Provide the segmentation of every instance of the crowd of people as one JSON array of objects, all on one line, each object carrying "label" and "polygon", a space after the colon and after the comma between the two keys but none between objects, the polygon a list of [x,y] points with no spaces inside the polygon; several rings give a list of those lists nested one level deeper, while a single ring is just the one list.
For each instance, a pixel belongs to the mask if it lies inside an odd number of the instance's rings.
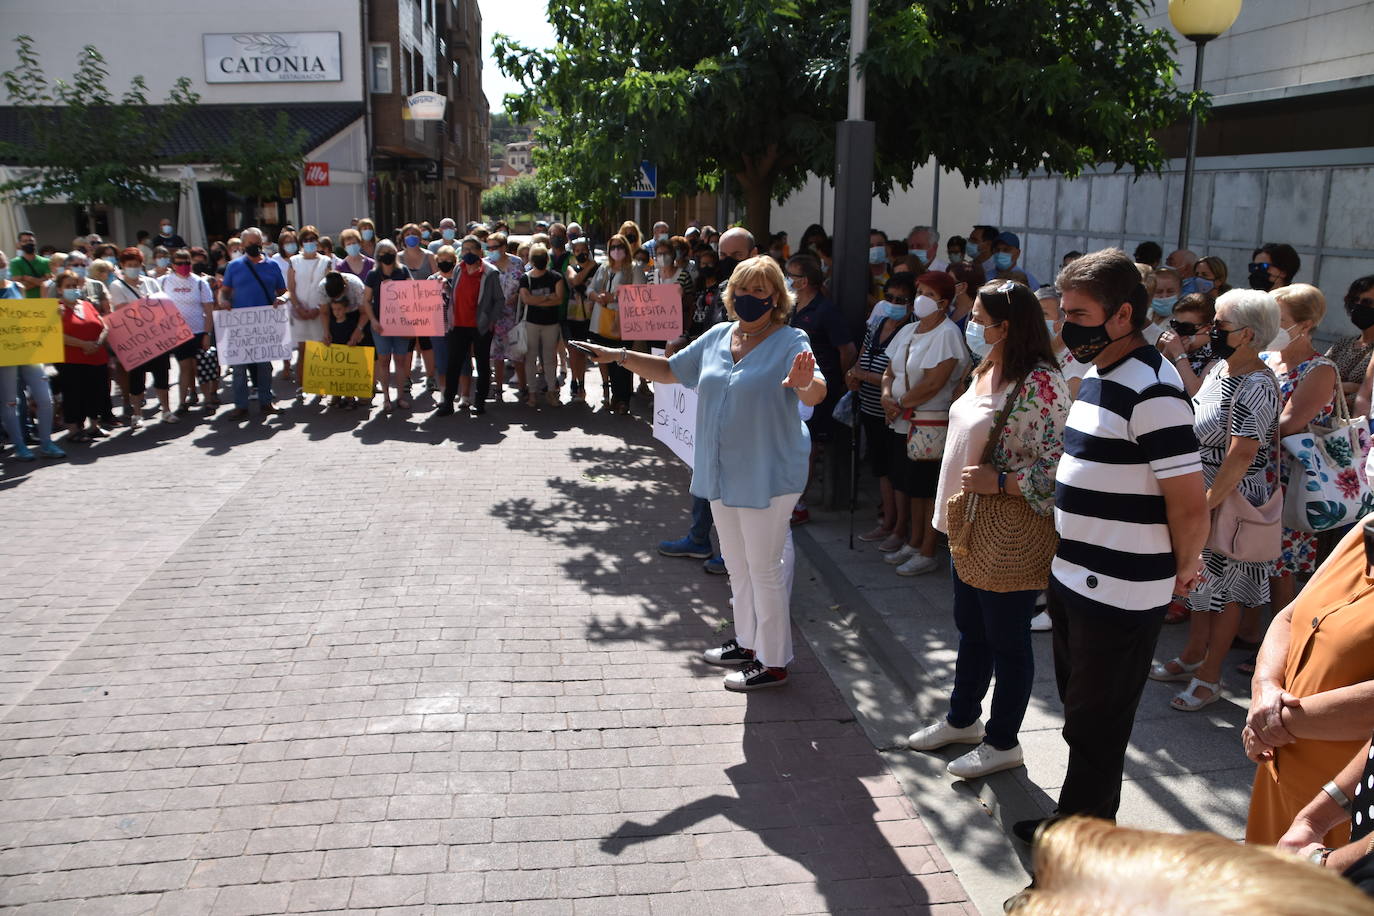
[{"label": "crowd of people", "polygon": [[[222,373],[214,356],[214,310],[269,306],[288,309],[295,359],[233,367],[231,422],[246,418],[254,391],[264,415],[278,412],[274,374],[301,400],[306,343],[375,348],[374,381],[383,412],[411,411],[418,377],[433,395],[434,416],[482,415],[510,386],[528,409],[588,402],[588,378],[599,379],[604,410],[625,415],[638,385],[675,382],[698,390],[690,529],[658,548],[730,576],[735,636],[702,654],[740,692],[788,684],[793,527],[811,519],[805,499],[825,451],[857,436],[879,497],[874,527],[859,536],[903,577],[949,569],[959,649],[947,715],[908,737],[914,751],[973,745],[947,767],[958,778],[974,779],[1024,764],[1018,735],[1035,678],[1031,633],[1049,629],[1070,760],[1054,818],[1116,818],[1127,746],[1146,679],[1182,684],[1170,707],[1191,714],[1222,698],[1225,654],[1238,642],[1257,650],[1244,669],[1253,689],[1243,747],[1258,765],[1247,836],[1252,843],[1288,848],[1330,868],[1368,868],[1374,804],[1374,529],[1361,522],[1374,504],[1366,472],[1374,362],[1374,275],[1353,282],[1342,301],[1353,331],[1322,352],[1313,339],[1327,312],[1323,291],[1300,281],[1301,257],[1282,242],[1256,248],[1240,286],[1220,258],[1155,246],[1065,253],[1052,284],[1026,271],[1017,234],[982,225],[945,243],[931,226],[916,226],[901,241],[871,232],[866,321],[855,327],[830,293],[832,243],[821,226],[807,227],[795,253],[785,232],[759,243],[746,229],[623,224],[598,248],[577,223],[542,225],[517,243],[504,225],[413,222],[386,234],[362,217],[330,238],[313,226],[282,228],[273,243],[255,226],[208,248],[187,246],[167,220],[158,236],[121,249],[97,237],[76,238],[65,252],[50,252],[25,232],[13,257],[0,256],[0,297],[56,298],[65,356],[56,366],[0,367],[4,430],[17,461],[63,457],[63,446],[220,407]],[[193,338],[127,372],[109,354],[107,317],[131,301],[170,298]],[[621,341],[617,303],[622,288],[649,283],[680,287],[684,333],[655,356],[647,343]],[[383,335],[384,283],[428,279],[442,290],[444,335]],[[1177,658],[1155,659],[1160,630],[1186,622],[1189,640]],[[1014,832],[1029,843],[1047,822],[1018,822]],[[375,398],[334,398],[338,410],[375,405]],[[51,437],[58,410],[69,434],[60,444]],[[148,374],[158,407],[148,415]]]}]

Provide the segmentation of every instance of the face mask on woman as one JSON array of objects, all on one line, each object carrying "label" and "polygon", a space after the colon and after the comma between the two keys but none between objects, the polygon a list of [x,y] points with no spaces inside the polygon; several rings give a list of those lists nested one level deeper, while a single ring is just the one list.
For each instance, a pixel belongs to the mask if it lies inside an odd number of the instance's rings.
[{"label": "face mask on woman", "polygon": [[613,248],[608,251],[608,257],[612,263],[620,263],[625,257],[626,253],[624,249],[620,248]]},{"label": "face mask on woman", "polygon": [[918,295],[913,302],[913,313],[917,319],[923,319],[932,315],[939,311],[939,306],[937,301],[928,296],[922,295]]},{"label": "face mask on woman", "polygon": [[298,244],[295,242],[287,242],[282,245],[282,248],[286,255],[290,256],[296,254],[298,250]]},{"label": "face mask on woman", "polygon": [[191,264],[187,263],[178,263],[173,266],[173,269],[176,274],[184,278],[189,276],[191,271]]},{"label": "face mask on woman", "polygon": [[1162,317],[1171,315],[1174,306],[1178,300],[1179,296],[1152,298],[1151,307],[1155,314]]},{"label": "face mask on woman", "polygon": [[378,255],[377,260],[381,263],[388,266],[394,264],[396,259],[396,252],[388,251]]},{"label": "face mask on woman", "polygon": [[[72,270],[76,274],[78,278],[84,280],[87,275],[87,267],[83,266],[75,266],[68,269]],[[6,273],[7,275],[7,268]]]},{"label": "face mask on woman", "polygon": [[869,255],[868,260],[870,265],[878,265],[885,264],[887,259],[887,254],[885,246],[874,246],[869,249]]},{"label": "face mask on woman", "polygon": [[965,336],[967,345],[971,352],[982,359],[992,350],[992,345],[985,340],[985,327],[970,319],[965,328]]},{"label": "face mask on woman", "polygon": [[361,245],[358,243],[349,243],[345,245],[345,249],[347,256],[353,257],[358,256],[361,252]]},{"label": "face mask on woman", "polygon": [[437,266],[440,272],[447,273],[453,271],[456,266],[456,262],[451,260],[441,260],[437,262]]},{"label": "face mask on woman", "polygon": [[430,239],[432,234],[430,230],[421,230],[421,237],[426,240]]},{"label": "face mask on woman", "polygon": [[65,302],[74,302],[78,300],[80,295],[80,289],[73,287],[69,287],[62,290],[62,297]]},{"label": "face mask on woman", "polygon": [[894,320],[900,320],[907,316],[906,304],[887,301],[882,303],[884,317]]},{"label": "face mask on woman", "polygon": [[318,250],[318,242],[311,240],[302,243],[303,254],[314,255]]},{"label": "face mask on woman", "polygon": [[171,262],[170,258],[161,257],[155,259],[156,267],[165,269],[170,266]]},{"label": "face mask on woman", "polygon": [[372,241],[376,235],[373,229],[361,229],[361,236],[364,241]]},{"label": "face mask on woman", "polygon": [[421,240],[418,236],[412,235],[406,235],[403,241],[404,246],[408,248],[415,248],[419,246]]},{"label": "face mask on woman", "polygon": [[770,311],[774,305],[772,296],[762,298],[744,294],[740,294],[733,297],[733,307],[740,320],[746,322],[757,321]]},{"label": "face mask on woman", "polygon": [[127,278],[136,280],[141,277],[143,271],[141,267],[132,265],[124,268],[123,272]]}]

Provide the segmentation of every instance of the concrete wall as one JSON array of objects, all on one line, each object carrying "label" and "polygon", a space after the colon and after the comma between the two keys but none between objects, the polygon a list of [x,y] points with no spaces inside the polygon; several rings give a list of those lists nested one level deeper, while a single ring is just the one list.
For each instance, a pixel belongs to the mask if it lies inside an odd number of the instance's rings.
[{"label": "concrete wall", "polygon": [[[1320,287],[1328,299],[1328,314],[1319,336],[1326,339],[1354,332],[1339,305],[1352,279],[1374,273],[1374,149],[1296,154],[1199,159],[1188,247],[1200,255],[1217,255],[1227,263],[1233,285],[1245,285],[1246,267],[1255,248],[1266,241],[1293,244],[1303,260],[1297,279]],[[1070,250],[1088,251],[1116,245],[1130,253],[1140,241],[1158,241],[1167,254],[1177,244],[1183,164],[1177,160],[1163,176],[1137,179],[1103,170],[1072,180],[1051,175],[1011,181],[987,189],[981,194],[980,221],[1019,233],[1022,241],[1022,262],[1045,283],[1056,274],[1061,257]]]},{"label": "concrete wall", "polygon": [[[205,104],[360,101],[363,97],[360,7],[356,0],[295,0],[288,4],[267,0],[242,0],[229,6],[199,2],[148,6],[104,0],[49,0],[40,4],[18,0],[0,0],[0,23],[5,24],[0,45],[0,72],[17,64],[14,36],[27,34],[34,39],[40,62],[50,83],[58,78],[70,80],[82,45],[95,45],[106,59],[110,74],[107,85],[115,97],[121,95],[136,74],[146,78],[150,103],[162,102],[177,77],[187,76]],[[231,33],[243,28],[274,32],[339,31],[342,81],[333,82],[206,83],[202,37],[206,33]]]}]

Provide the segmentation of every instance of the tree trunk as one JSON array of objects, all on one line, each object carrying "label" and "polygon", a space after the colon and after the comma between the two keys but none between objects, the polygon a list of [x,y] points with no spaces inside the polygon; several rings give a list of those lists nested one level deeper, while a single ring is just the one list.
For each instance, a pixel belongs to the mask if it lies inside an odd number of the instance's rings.
[{"label": "tree trunk", "polygon": [[771,171],[763,176],[757,177],[741,172],[735,175],[741,189],[745,204],[745,226],[753,235],[760,251],[767,251],[770,234],[770,225],[772,198],[773,177]]}]

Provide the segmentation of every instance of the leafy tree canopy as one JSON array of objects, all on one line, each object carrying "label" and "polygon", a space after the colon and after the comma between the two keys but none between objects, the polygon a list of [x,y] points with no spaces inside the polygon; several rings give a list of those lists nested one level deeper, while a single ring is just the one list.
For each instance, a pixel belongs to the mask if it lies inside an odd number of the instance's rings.
[{"label": "leafy tree canopy", "polygon": [[535,176],[521,176],[505,184],[492,187],[482,194],[482,211],[484,215],[496,219],[506,219],[513,216],[539,212],[546,208],[541,207],[542,196]]},{"label": "leafy tree canopy", "polygon": [[[746,202],[746,223],[759,238],[767,235],[771,202],[800,188],[809,173],[835,177],[835,123],[846,118],[849,6],[821,0],[734,0],[726,5],[684,5],[663,0],[550,0],[548,10],[558,40],[551,50],[530,49],[500,35],[494,37],[498,66],[526,91],[504,101],[516,121],[540,120],[536,158],[546,203],[558,210],[589,213],[615,204],[643,158],[658,163],[660,192],[676,194],[715,188],[721,174],[731,174]],[[1176,88],[1171,35],[1141,24],[1151,5],[1145,0],[1004,0],[870,0],[869,48],[859,62],[866,77],[866,112],[878,131],[873,190],[884,200],[931,157],[977,184],[1042,169],[1072,175],[1101,162],[1141,172],[1160,169],[1165,154],[1153,134],[1205,103]]]},{"label": "leafy tree canopy", "polygon": [[308,133],[302,128],[292,129],[286,112],[278,111],[274,122],[266,124],[248,112],[240,112],[232,127],[228,144],[216,152],[220,170],[226,177],[226,183],[243,196],[259,200],[278,199],[280,183],[294,180],[303,166]]},{"label": "leafy tree canopy", "polygon": [[92,45],[82,47],[71,83],[61,80],[49,84],[29,36],[17,36],[19,65],[1,74],[10,104],[18,106],[29,138],[23,143],[0,143],[0,156],[30,171],[26,174],[0,186],[0,192],[30,204],[66,199],[77,205],[138,206],[155,199],[175,199],[178,183],[162,178],[157,171],[166,139],[187,110],[199,100],[186,77],[176,80],[156,118],[147,117],[147,84],[141,76],[135,76],[122,96],[116,99],[107,88],[108,69],[101,53]]}]

